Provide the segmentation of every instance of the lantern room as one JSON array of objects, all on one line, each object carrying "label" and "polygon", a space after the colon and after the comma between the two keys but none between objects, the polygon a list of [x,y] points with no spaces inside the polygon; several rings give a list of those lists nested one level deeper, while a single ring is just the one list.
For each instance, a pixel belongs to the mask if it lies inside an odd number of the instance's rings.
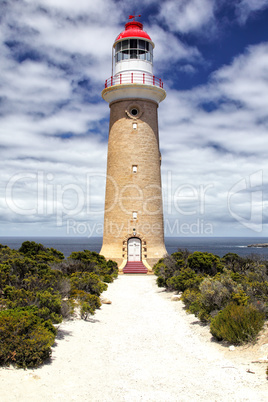
[{"label": "lantern room", "polygon": [[135,20],[125,24],[125,30],[119,34],[114,43],[114,52],[115,74],[118,74],[127,71],[136,71],[145,72],[151,74],[153,73],[153,51],[154,45],[150,37],[143,29],[143,24]]},{"label": "lantern room", "polygon": [[[135,20],[135,16],[130,16],[129,19],[134,18],[134,20],[125,24],[125,30],[117,36],[113,45],[112,76],[105,81],[105,88],[102,93],[103,98],[109,103],[116,100],[124,98],[143,98],[150,99],[158,103],[162,101],[165,97],[165,92],[163,89],[163,83],[161,79],[154,76],[153,71],[153,54],[154,44],[147,32],[143,30],[143,24]],[[160,88],[157,91],[156,87]]]}]

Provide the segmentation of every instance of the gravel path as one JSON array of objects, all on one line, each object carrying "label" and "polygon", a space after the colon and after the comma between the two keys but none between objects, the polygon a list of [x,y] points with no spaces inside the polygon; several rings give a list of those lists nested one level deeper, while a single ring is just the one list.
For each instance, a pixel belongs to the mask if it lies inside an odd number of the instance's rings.
[{"label": "gravel path", "polygon": [[264,376],[261,380],[226,358],[218,345],[210,341],[210,337],[198,324],[193,326],[195,318],[184,313],[180,302],[171,302],[166,293],[155,286],[155,276],[122,275],[111,285],[105,295],[112,301],[112,305],[103,305],[91,321],[74,320],[61,324],[57,344],[54,348],[51,363],[34,370],[0,369],[1,401],[110,401],[222,401],[268,401],[268,386]]}]

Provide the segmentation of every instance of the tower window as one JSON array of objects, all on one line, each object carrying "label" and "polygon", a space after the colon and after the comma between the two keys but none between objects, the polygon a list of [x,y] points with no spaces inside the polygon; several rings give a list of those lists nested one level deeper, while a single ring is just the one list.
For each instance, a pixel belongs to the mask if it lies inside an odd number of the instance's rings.
[{"label": "tower window", "polygon": [[139,112],[140,111],[136,108],[132,108],[130,111],[130,112],[133,116],[137,116]]},{"label": "tower window", "polygon": [[130,48],[132,49],[136,49],[138,47],[137,43],[138,43],[137,39],[130,39]]},{"label": "tower window", "polygon": [[137,128],[137,123],[133,123],[133,129],[136,130]]},{"label": "tower window", "polygon": [[137,219],[137,212],[133,212],[132,215],[133,215],[133,219]]},{"label": "tower window", "polygon": [[137,173],[137,165],[132,165],[132,169],[133,173]]},{"label": "tower window", "polygon": [[138,119],[142,116],[143,112],[142,107],[138,102],[131,102],[125,111],[129,118],[133,119],[132,123],[132,127],[133,129],[137,129],[137,119]]}]

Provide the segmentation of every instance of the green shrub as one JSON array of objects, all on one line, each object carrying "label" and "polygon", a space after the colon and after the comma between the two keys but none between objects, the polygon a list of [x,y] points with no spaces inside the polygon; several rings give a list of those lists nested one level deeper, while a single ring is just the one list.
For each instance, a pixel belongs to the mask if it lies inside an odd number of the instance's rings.
[{"label": "green shrub", "polygon": [[214,275],[218,272],[222,272],[223,268],[223,265],[219,257],[210,253],[204,252],[200,252],[196,251],[188,257],[188,263],[189,267],[195,271],[197,273],[205,273],[209,275]]},{"label": "green shrub", "polygon": [[80,308],[80,312],[81,318],[86,320],[89,314],[93,315],[95,314],[95,310],[100,308],[101,307],[101,303],[100,299],[97,295],[93,295],[86,292],[82,290],[75,290],[73,293],[73,297],[79,302]]},{"label": "green shrub", "polygon": [[13,286],[6,286],[3,290],[3,304],[8,308],[15,309],[13,308],[24,307],[34,304],[35,296],[33,292],[26,290],[22,288],[18,288],[18,289]]},{"label": "green shrub", "polygon": [[3,291],[3,297],[1,301],[4,306],[9,309],[13,309],[17,308],[30,306],[34,306],[38,307],[37,315],[41,318],[45,320],[51,319],[51,321],[55,323],[59,323],[62,321],[61,312],[61,298],[59,294],[52,293],[54,289],[50,289],[43,291],[39,291],[35,293],[31,291],[21,288],[17,289],[11,286],[6,286]]},{"label": "green shrub", "polygon": [[90,295],[88,294],[86,298],[82,299],[80,303],[80,312],[81,318],[85,320],[87,319],[89,314],[92,315],[96,314],[95,313],[95,310],[100,308],[101,304],[99,297],[95,295]]},{"label": "green shrub", "polygon": [[51,355],[51,347],[55,341],[56,330],[49,321],[46,322],[36,315],[37,309],[28,308],[24,309],[13,309],[2,311],[0,313],[0,365],[7,365],[14,364],[18,367],[35,367],[41,364]]},{"label": "green shrub", "polygon": [[[72,260],[79,263],[79,267],[75,271],[86,272],[91,272],[97,274],[102,280],[105,275],[111,275],[110,281],[111,281],[118,276],[118,267],[116,262],[111,260],[106,261],[105,257],[95,252],[92,252],[88,250],[84,250],[83,252],[79,251],[80,252],[74,252],[68,257],[68,261]],[[75,262],[70,262],[73,264]]]},{"label": "green shrub", "polygon": [[243,290],[242,285],[236,282],[232,278],[231,271],[224,269],[222,273],[218,273],[213,277],[208,277],[203,280],[199,287],[201,295],[201,301],[207,312],[215,314],[215,312],[220,310],[233,301],[237,304],[241,304],[245,305],[249,299]]},{"label": "green shrub", "polygon": [[17,250],[13,250],[8,247],[9,246],[5,246],[1,244],[0,245],[0,263],[4,263],[8,261],[13,258],[18,258],[20,255],[18,251]]},{"label": "green shrub", "polygon": [[219,340],[225,340],[236,345],[255,340],[259,332],[262,328],[264,324],[264,314],[257,310],[254,306],[250,305],[243,306],[232,303],[227,306],[214,317],[211,322],[210,329],[211,333]]},{"label": "green shrub", "polygon": [[201,295],[199,290],[193,289],[188,289],[183,292],[181,299],[185,305],[187,311],[193,314],[198,315],[198,313],[201,307]]},{"label": "green shrub", "polygon": [[264,301],[268,301],[268,281],[263,282],[255,281],[251,282],[247,281],[246,285],[245,285],[247,293],[249,294],[251,298],[256,298],[261,299]]},{"label": "green shrub", "polygon": [[68,276],[78,271],[83,271],[83,264],[78,260],[71,259],[70,257],[66,260],[64,260],[59,263],[52,265],[52,268],[61,271],[64,275],[68,275]]},{"label": "green shrub", "polygon": [[166,286],[166,282],[163,276],[158,276],[156,281],[159,288],[160,287],[164,287]]},{"label": "green shrub", "polygon": [[90,304],[91,303],[86,302],[82,302],[80,306],[80,315],[82,319],[87,320],[88,316],[94,314],[94,310]]},{"label": "green shrub", "polygon": [[102,278],[103,282],[108,283],[112,283],[113,281],[113,277],[111,275],[107,274],[103,275]]},{"label": "green shrub", "polygon": [[249,300],[249,296],[247,296],[245,292],[241,289],[236,292],[232,293],[232,299],[236,304],[245,306],[247,305]]},{"label": "green shrub", "polygon": [[100,294],[108,288],[107,284],[106,284],[99,279],[98,275],[94,274],[95,273],[83,272],[77,272],[73,274],[72,274],[70,278],[72,289],[74,290],[78,289],[79,290],[83,290],[86,292],[100,296]]},{"label": "green shrub", "polygon": [[176,259],[172,255],[166,257],[159,260],[157,264],[155,264],[153,268],[154,272],[154,274],[160,278],[157,282],[158,286],[161,287],[166,287],[167,285],[167,280],[173,276],[178,269],[178,267]]},{"label": "green shrub", "polygon": [[204,278],[200,275],[197,275],[192,269],[188,268],[182,268],[181,270],[176,272],[176,274],[172,277],[168,279],[167,278],[166,284],[169,289],[177,291],[182,291],[182,292],[188,288],[197,288]]},{"label": "green shrub", "polygon": [[37,292],[36,295],[35,304],[38,308],[38,316],[46,320],[50,319],[53,323],[59,323],[62,321],[61,310],[61,300],[60,296],[56,294],[52,294],[53,289],[49,289],[49,290]]},{"label": "green shrub", "polygon": [[41,252],[42,252],[46,251],[46,247],[39,243],[39,244],[33,241],[26,241],[24,242],[23,242],[19,250],[20,253],[27,255],[35,255]]},{"label": "green shrub", "polygon": [[199,290],[195,289],[188,289],[186,290],[185,290],[181,298],[184,303],[186,307],[186,311],[193,314],[197,317],[203,322],[207,322],[211,320],[210,311],[202,302],[202,296]]},{"label": "green shrub", "polygon": [[216,309],[219,310],[227,304],[231,298],[231,293],[229,289],[220,281],[213,278],[205,278],[200,286],[201,298],[203,304],[207,307],[208,311],[212,311]]},{"label": "green shrub", "polygon": [[112,260],[108,260],[108,262],[106,262],[107,268],[107,274],[112,276],[113,278],[117,278],[118,276],[118,266],[116,262]]},{"label": "green shrub", "polygon": [[41,244],[39,242],[39,244],[33,241],[27,241],[23,242],[19,250],[20,253],[25,255],[26,256],[38,261],[49,262],[59,262],[64,259],[64,254],[61,252],[53,248],[47,248]]},{"label": "green shrub", "polygon": [[180,266],[182,267],[183,265],[184,267],[187,262],[188,258],[190,254],[190,252],[186,249],[178,249],[178,251],[174,253],[171,254],[173,258],[173,260],[174,258],[178,267]]},{"label": "green shrub", "polygon": [[243,258],[238,255],[234,253],[229,253],[225,255],[221,260],[226,268],[230,269],[234,272],[240,272],[244,269],[240,269],[243,267]]},{"label": "green shrub", "polygon": [[93,314],[101,304],[99,296],[108,286],[103,282],[111,283],[118,274],[117,263],[111,260],[107,262],[104,257],[97,253],[86,250],[84,252],[72,253],[71,258],[65,260],[62,253],[52,248],[47,248],[37,243],[28,241],[23,243],[19,251],[12,250],[6,246],[0,245],[0,307],[2,311],[0,319],[0,365],[13,363],[20,367],[33,367],[38,365],[51,354],[50,346],[54,343],[55,329],[52,323],[60,323],[63,317],[67,318],[73,314],[75,306],[79,305],[82,318],[86,319],[89,314]]}]

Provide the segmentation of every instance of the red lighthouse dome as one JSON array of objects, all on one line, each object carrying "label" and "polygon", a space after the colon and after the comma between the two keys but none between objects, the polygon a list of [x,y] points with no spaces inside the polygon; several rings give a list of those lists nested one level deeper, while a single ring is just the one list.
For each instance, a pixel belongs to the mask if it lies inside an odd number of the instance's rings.
[{"label": "red lighthouse dome", "polygon": [[125,30],[119,34],[115,41],[116,42],[123,39],[128,38],[142,38],[152,41],[149,35],[143,29],[143,24],[137,21],[132,21],[125,24]]}]

